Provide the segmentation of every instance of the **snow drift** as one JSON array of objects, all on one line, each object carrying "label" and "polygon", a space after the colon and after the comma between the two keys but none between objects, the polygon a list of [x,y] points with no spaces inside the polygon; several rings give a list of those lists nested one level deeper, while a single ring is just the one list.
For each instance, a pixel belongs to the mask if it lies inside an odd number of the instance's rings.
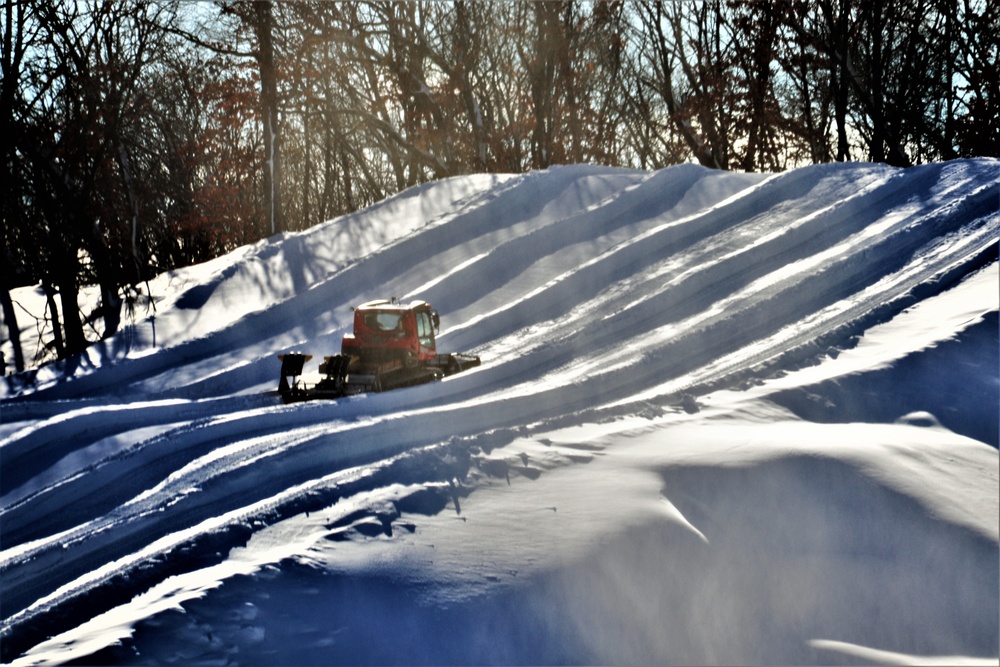
[{"label": "snow drift", "polygon": [[[151,281],[156,308],[77,359],[4,379],[0,433],[2,659],[16,664],[193,662],[308,663],[676,663],[997,662],[998,652],[998,264],[1000,161],[978,159],[900,169],[864,164],[822,165],[775,175],[722,174],[688,164],[652,173],[581,166],[517,175],[463,177],[420,186],[355,214]],[[335,401],[283,406],[274,394],[281,351],[334,354],[351,323],[351,305],[388,296],[429,300],[443,315],[439,348],[479,353],[484,366],[431,385]]]}]

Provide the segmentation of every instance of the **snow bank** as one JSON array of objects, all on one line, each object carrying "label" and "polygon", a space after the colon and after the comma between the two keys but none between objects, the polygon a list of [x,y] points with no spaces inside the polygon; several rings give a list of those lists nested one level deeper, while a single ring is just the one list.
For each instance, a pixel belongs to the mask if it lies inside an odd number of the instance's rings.
[{"label": "snow bank", "polygon": [[[998,581],[997,328],[1000,171],[994,159],[894,169],[880,165],[822,165],[776,175],[724,174],[686,165],[652,173],[568,166],[525,175],[459,179],[429,184],[308,232],[274,239],[155,282],[159,310],[76,360],[7,379],[2,386],[0,464],[2,659],[17,664],[154,662],[373,663],[729,663],[997,660]],[[431,385],[331,402],[284,406],[273,395],[280,351],[303,348],[318,356],[337,351],[354,303],[389,295],[430,300],[443,314],[439,348],[481,354],[483,366]]]}]

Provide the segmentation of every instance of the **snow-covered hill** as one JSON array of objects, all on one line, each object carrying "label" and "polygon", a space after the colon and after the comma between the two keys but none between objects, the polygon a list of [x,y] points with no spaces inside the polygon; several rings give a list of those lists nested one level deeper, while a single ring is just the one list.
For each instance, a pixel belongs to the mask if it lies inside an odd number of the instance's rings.
[{"label": "snow-covered hill", "polygon": [[[1000,476],[998,469],[1000,161],[980,159],[899,169],[867,164],[823,165],[772,175],[723,174],[687,164],[652,173],[575,165],[522,175],[462,177],[420,186],[358,213],[151,281],[156,309],[73,362],[5,379],[0,430],[0,637],[3,662],[334,664],[389,663],[998,663]],[[274,393],[282,350],[334,354],[359,302],[392,296],[430,301],[442,316],[439,350],[479,353],[483,366],[429,385],[335,401],[283,406]]]}]

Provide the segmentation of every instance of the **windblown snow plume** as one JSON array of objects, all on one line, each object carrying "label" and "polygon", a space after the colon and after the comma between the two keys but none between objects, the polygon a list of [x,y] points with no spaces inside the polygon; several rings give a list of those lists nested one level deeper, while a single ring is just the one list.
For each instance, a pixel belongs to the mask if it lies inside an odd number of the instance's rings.
[{"label": "windblown snow plume", "polygon": [[[360,212],[152,280],[156,309],[74,360],[7,377],[0,387],[0,649],[5,664],[187,664],[584,663],[627,664],[998,663],[1000,478],[998,473],[1000,161],[977,159],[900,169],[868,164],[823,165],[772,175],[723,173],[686,165],[650,172],[579,166],[518,175],[461,177],[420,186]],[[429,301],[442,314],[438,348],[478,353],[483,365],[439,382],[397,391],[285,406],[276,396],[280,352],[336,354],[356,304],[390,296]],[[37,295],[28,288],[13,295],[28,308]]]}]

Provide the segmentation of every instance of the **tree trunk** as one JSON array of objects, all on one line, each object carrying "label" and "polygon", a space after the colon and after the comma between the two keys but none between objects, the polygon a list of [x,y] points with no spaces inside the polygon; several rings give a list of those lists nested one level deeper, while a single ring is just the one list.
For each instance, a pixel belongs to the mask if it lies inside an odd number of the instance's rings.
[{"label": "tree trunk", "polygon": [[533,5],[536,21],[536,34],[534,58],[530,71],[531,89],[534,117],[534,127],[532,137],[532,163],[535,168],[546,168],[552,164],[554,95],[555,65],[559,27],[559,3],[548,0],[536,0]]},{"label": "tree trunk", "polygon": [[[64,357],[70,357],[83,351],[87,345],[78,301],[79,287],[77,279],[78,269],[74,262],[72,266],[60,269],[56,278],[62,312],[62,325],[64,336]],[[58,324],[58,320],[54,320],[54,330]]]},{"label": "tree trunk", "polygon": [[886,142],[883,86],[883,82],[885,75],[882,56],[882,3],[878,0],[868,0],[864,5],[868,18],[868,36],[870,40],[871,55],[870,55],[868,84],[872,102],[869,111],[872,121],[872,135],[870,149],[871,159],[876,162],[886,162],[885,146]]},{"label": "tree trunk", "polygon": [[830,66],[831,72],[831,80],[834,92],[834,104],[838,143],[837,144],[837,161],[841,162],[850,160],[850,148],[847,131],[847,117],[849,93],[849,87],[846,69],[846,64],[849,58],[848,39],[847,10],[842,10],[841,14],[837,19],[835,31],[835,52],[840,54],[840,58],[831,58]]},{"label": "tree trunk", "polygon": [[483,116],[470,82],[469,75],[475,65],[469,39],[471,30],[466,3],[462,0],[458,0],[455,4],[456,16],[456,43],[458,50],[458,67],[457,71],[460,87],[460,94],[462,98],[473,136],[473,159],[474,171],[484,173],[488,171],[487,142]]},{"label": "tree trunk", "polygon": [[582,142],[580,122],[580,117],[572,51],[576,40],[574,8],[572,0],[566,0],[564,8],[561,38],[561,46],[557,53],[559,68],[559,75],[562,82],[561,88],[565,94],[566,121],[570,142],[570,162],[574,164],[582,162]]},{"label": "tree trunk", "polygon": [[[122,300],[119,294],[120,281],[112,260],[110,251],[104,239],[96,221],[80,219],[79,224],[85,240],[86,247],[92,259],[101,295],[100,313],[104,321],[104,330],[101,338],[108,338],[117,332],[121,319]],[[64,313],[68,312],[64,306]]]},{"label": "tree trunk", "polygon": [[850,146],[847,131],[847,111],[849,90],[843,68],[835,63],[831,66],[835,100],[834,104],[837,133],[837,161],[841,162],[850,160]]},{"label": "tree trunk", "polygon": [[273,235],[285,230],[282,218],[280,190],[280,145],[277,82],[272,34],[273,27],[272,4],[271,0],[262,0],[254,4],[255,16],[255,29],[258,41],[258,52],[257,57],[261,83],[261,106],[265,160],[263,184],[263,194],[266,234]]},{"label": "tree trunk", "polygon": [[[20,339],[20,331],[17,320],[16,314],[8,287],[5,284],[0,290],[0,306],[2,306],[2,313],[14,354],[14,371],[19,373],[25,370],[25,364]],[[6,360],[2,368],[0,368],[0,373],[6,376]]]},{"label": "tree trunk", "polygon": [[343,180],[344,204],[347,212],[355,211],[357,207],[354,199],[353,188],[353,181],[351,175],[348,157],[343,140],[340,141],[340,153],[341,169]]},{"label": "tree trunk", "polygon": [[57,358],[61,359],[66,356],[66,348],[57,304],[55,298],[55,290],[45,277],[42,281],[42,288],[46,298],[46,302],[52,324],[53,334],[53,342],[56,352]]},{"label": "tree trunk", "polygon": [[303,150],[302,201],[302,214],[298,225],[299,229],[310,227],[313,223],[311,219],[312,215],[310,198],[311,182],[313,178],[312,153],[312,129],[310,125],[310,110],[305,109],[302,116],[304,146]]}]

